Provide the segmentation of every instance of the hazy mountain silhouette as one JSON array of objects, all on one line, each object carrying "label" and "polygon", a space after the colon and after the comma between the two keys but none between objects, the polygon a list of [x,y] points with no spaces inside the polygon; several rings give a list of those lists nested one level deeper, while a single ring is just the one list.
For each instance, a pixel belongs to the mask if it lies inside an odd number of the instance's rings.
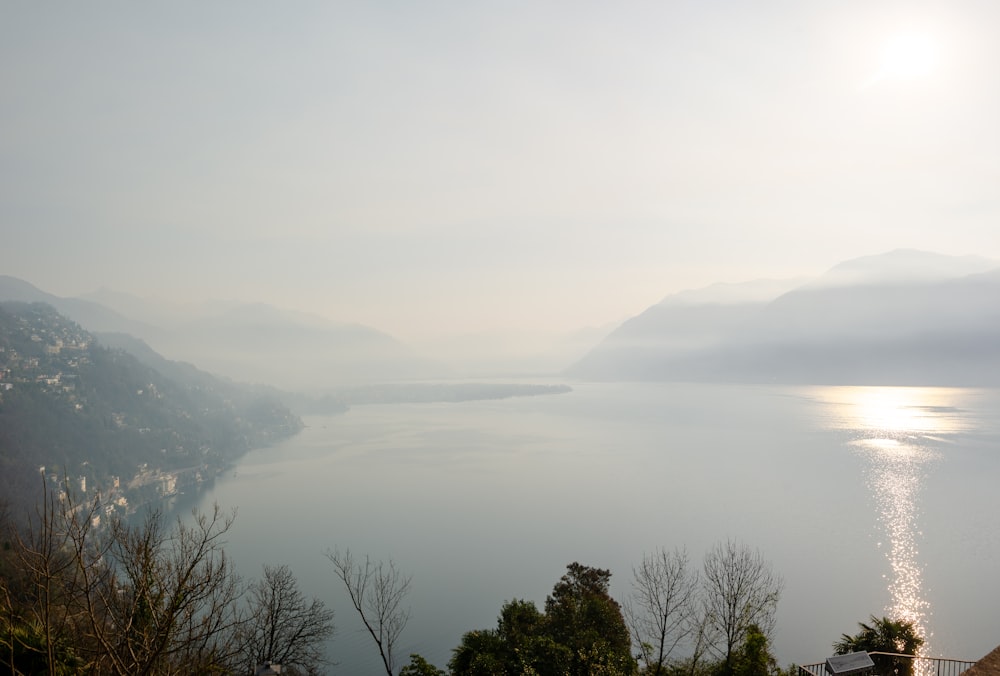
[{"label": "hazy mountain silhouette", "polygon": [[96,332],[121,332],[136,335],[148,335],[156,332],[155,327],[125,316],[105,305],[81,298],[64,298],[43,291],[26,281],[6,275],[0,275],[0,301],[10,301],[32,303],[37,302],[46,303],[68,318],[76,322],[89,331]]},{"label": "hazy mountain silhouette", "polygon": [[80,295],[79,298],[97,303],[114,310],[122,315],[147,324],[169,328],[173,328],[193,320],[225,312],[242,304],[236,301],[214,300],[186,303],[173,302],[155,298],[140,297],[132,294],[103,287],[96,291]]},{"label": "hazy mountain silhouette", "polygon": [[1000,383],[1000,265],[977,257],[952,257],[902,250],[845,262],[820,277],[766,302],[698,302],[696,294],[670,298],[628,321],[569,370],[571,376],[603,380],[648,380],[811,383],[984,385]]},{"label": "hazy mountain silhouette", "polygon": [[158,351],[181,355],[186,360],[231,377],[269,383],[286,388],[317,388],[335,385],[442,376],[443,367],[418,357],[402,344],[387,334],[363,325],[331,322],[317,317],[284,311],[267,305],[254,303],[236,306],[214,315],[204,316],[182,324],[156,346]]},{"label": "hazy mountain silhouette", "polygon": [[866,283],[936,281],[989,271],[998,268],[999,262],[976,256],[950,256],[910,249],[898,249],[887,253],[856,258],[837,264],[814,283],[821,285],[844,285]]},{"label": "hazy mountain silhouette", "polygon": [[[307,389],[441,376],[447,375],[444,366],[421,358],[389,335],[364,325],[332,322],[316,316],[279,309],[264,304],[218,301],[186,305],[146,300],[127,294],[104,289],[85,298],[63,298],[41,291],[26,281],[4,275],[0,280],[0,300],[47,303],[88,330],[105,334],[127,334],[146,342],[150,348],[172,360],[192,363],[199,368],[243,382],[265,383],[288,389]],[[129,315],[135,311],[142,321]]]}]

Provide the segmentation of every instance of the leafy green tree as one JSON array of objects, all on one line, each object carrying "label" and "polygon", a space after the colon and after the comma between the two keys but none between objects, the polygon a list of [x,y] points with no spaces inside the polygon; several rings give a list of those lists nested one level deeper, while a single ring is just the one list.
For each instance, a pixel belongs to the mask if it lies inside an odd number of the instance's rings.
[{"label": "leafy green tree", "polygon": [[[859,622],[860,631],[853,636],[845,634],[832,645],[836,654],[845,654],[863,651],[888,653],[906,655],[916,655],[924,643],[924,639],[919,635],[913,622],[902,620],[893,620],[887,617],[879,618],[872,615],[869,624]],[[913,672],[913,660],[905,657],[898,657],[891,655],[872,655],[876,672],[883,676],[911,676]]]},{"label": "leafy green tree", "polygon": [[603,673],[629,674],[636,672],[636,663],[631,654],[631,638],[619,605],[608,593],[611,571],[587,566],[574,562],[555,586],[553,592],[546,600],[545,608],[552,638],[558,643],[569,648],[573,656],[570,673],[576,675]]},{"label": "leafy green tree", "polygon": [[552,676],[612,674],[623,675],[636,673],[637,664],[631,654],[631,641],[619,605],[608,593],[609,571],[572,563],[546,600],[544,614],[531,602],[514,600],[503,606],[496,630],[467,632],[448,665],[455,676],[481,676],[498,674]]},{"label": "leafy green tree", "polygon": [[771,653],[767,636],[756,625],[752,625],[747,630],[746,637],[743,644],[736,653],[733,666],[733,673],[737,676],[773,676],[778,673],[777,661]]},{"label": "leafy green tree", "polygon": [[497,635],[504,647],[503,658],[508,665],[516,665],[515,673],[536,673],[541,675],[566,673],[571,660],[571,654],[569,648],[557,642],[551,634],[550,619],[538,610],[533,601],[515,600],[504,605],[498,622]]},{"label": "leafy green tree", "polygon": [[515,599],[505,604],[501,611],[496,630],[471,631],[465,634],[459,647],[453,651],[453,657],[449,664],[452,674],[460,674],[464,676],[484,676],[496,674],[536,674],[540,676],[560,676],[567,673],[572,657],[570,649],[555,642],[549,633],[547,618],[532,602]]},{"label": "leafy green tree", "polygon": [[79,673],[83,662],[74,654],[67,638],[59,637],[50,641],[46,636],[44,630],[34,621],[10,617],[6,615],[0,622],[2,633],[0,640],[0,667],[5,673],[20,674],[52,674],[60,676]]},{"label": "leafy green tree", "polygon": [[496,630],[474,630],[464,634],[459,646],[453,650],[453,655],[448,665],[451,672],[454,676],[490,676],[508,673],[508,661],[509,651]]},{"label": "leafy green tree", "polygon": [[410,654],[410,664],[403,666],[399,673],[399,676],[446,676],[446,672],[427,662],[425,658],[418,654]]}]

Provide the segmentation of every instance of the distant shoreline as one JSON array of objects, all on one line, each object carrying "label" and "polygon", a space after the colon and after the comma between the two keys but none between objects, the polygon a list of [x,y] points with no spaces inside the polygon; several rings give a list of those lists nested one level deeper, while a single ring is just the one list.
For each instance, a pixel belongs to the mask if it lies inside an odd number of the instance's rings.
[{"label": "distant shoreline", "polygon": [[405,383],[370,385],[334,389],[324,395],[311,397],[303,395],[284,396],[283,400],[300,414],[325,414],[346,412],[350,407],[377,404],[422,403],[456,403],[468,401],[496,400],[509,398],[561,394],[571,392],[572,388],[564,384],[539,384],[465,382],[461,383]]}]

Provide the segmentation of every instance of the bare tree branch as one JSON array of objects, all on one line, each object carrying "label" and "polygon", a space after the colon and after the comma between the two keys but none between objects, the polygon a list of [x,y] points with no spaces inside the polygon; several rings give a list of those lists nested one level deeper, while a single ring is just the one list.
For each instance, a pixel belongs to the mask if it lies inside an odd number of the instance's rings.
[{"label": "bare tree branch", "polygon": [[315,673],[321,665],[328,664],[323,649],[325,642],[334,634],[333,613],[318,599],[307,600],[298,588],[296,579],[287,566],[264,566],[264,576],[249,588],[248,618],[241,634],[243,646],[242,650],[247,659],[248,673],[257,666],[266,662],[280,664],[285,671],[300,669],[307,673]]},{"label": "bare tree branch", "polygon": [[349,549],[342,553],[335,551],[326,553],[327,558],[332,562],[337,576],[347,589],[351,602],[376,645],[388,676],[393,676],[395,669],[395,648],[399,637],[408,621],[410,613],[408,608],[403,609],[403,601],[410,590],[411,577],[403,574],[391,559],[387,562],[373,562],[367,555],[363,562],[355,561]]},{"label": "bare tree branch", "polygon": [[[98,501],[76,504],[68,492],[57,498],[50,493],[43,477],[41,502],[34,517],[28,519],[24,533],[11,526],[15,556],[25,576],[27,586],[23,591],[28,603],[28,624],[37,628],[40,635],[45,664],[49,675],[58,672],[61,657],[56,654],[59,646],[66,643],[75,632],[80,605],[76,592],[79,569],[73,554],[73,537],[76,532],[89,532],[99,508]],[[20,647],[30,652],[37,647],[25,644]]]},{"label": "bare tree branch", "polygon": [[724,644],[713,647],[724,660],[726,672],[731,671],[735,649],[743,642],[750,627],[755,624],[765,636],[770,636],[775,624],[775,612],[783,585],[782,580],[758,551],[735,541],[729,540],[715,546],[706,554],[704,562],[703,597],[706,619],[710,629],[717,633]]},{"label": "bare tree branch", "polygon": [[688,567],[688,556],[685,550],[667,551],[660,548],[653,553],[645,555],[639,567],[633,567],[633,592],[624,605],[624,616],[649,674],[657,676],[665,672],[667,661],[676,647],[687,638],[693,628],[691,621],[694,610],[698,579],[697,573],[690,573]]},{"label": "bare tree branch", "polygon": [[190,671],[216,670],[235,659],[235,645],[231,639],[241,620],[236,603],[242,592],[242,584],[222,550],[223,538],[233,524],[233,515],[224,515],[217,505],[210,515],[196,514],[192,526],[179,521],[171,531],[165,530],[160,512],[152,511],[140,526],[130,526],[119,520],[112,522],[109,536],[110,546],[100,560],[89,558],[87,542],[82,535],[78,545],[78,558],[81,562],[91,638],[98,648],[94,658],[96,670],[119,675],[165,673],[180,664]]}]

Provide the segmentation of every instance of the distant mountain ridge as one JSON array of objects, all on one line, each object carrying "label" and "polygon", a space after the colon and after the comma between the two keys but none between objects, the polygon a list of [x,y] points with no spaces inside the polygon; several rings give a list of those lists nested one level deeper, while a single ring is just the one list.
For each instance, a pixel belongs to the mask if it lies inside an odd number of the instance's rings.
[{"label": "distant mountain ridge", "polygon": [[359,324],[335,323],[317,316],[280,309],[260,303],[210,302],[185,306],[158,301],[148,301],[128,294],[105,289],[83,298],[63,298],[49,294],[20,279],[0,275],[0,301],[45,302],[90,331],[113,334],[126,334],[141,339],[160,354],[239,381],[271,384],[284,389],[307,389],[448,376],[445,366],[421,358],[386,333]]},{"label": "distant mountain ridge", "polygon": [[[976,256],[948,256],[906,249],[841,262],[816,279],[758,280],[741,284],[719,284],[672,294],[619,326],[586,352],[597,336],[559,352],[567,361],[583,354],[564,374],[582,379],[826,383],[945,384],[1000,384],[998,300],[1000,296],[1000,263]],[[141,339],[157,352],[239,381],[273,384],[283,390],[318,392],[374,384],[452,378],[456,372],[442,364],[421,358],[387,334],[363,325],[339,323],[262,304],[219,301],[181,306],[104,289],[81,298],[58,298],[15,278],[0,276],[0,299],[47,302],[88,329],[102,333],[123,333]],[[442,359],[453,359],[463,346],[457,341],[455,350],[442,352]],[[512,343],[509,337],[495,345],[498,350]]]},{"label": "distant mountain ridge", "polygon": [[990,271],[1000,267],[1000,262],[973,255],[963,256],[949,256],[911,249],[898,249],[882,254],[860,257],[837,264],[816,282],[823,285],[893,282],[937,281]]},{"label": "distant mountain ridge", "polygon": [[806,282],[770,300],[726,303],[665,300],[628,321],[567,371],[569,376],[600,380],[634,380],[807,383],[811,384],[1000,385],[1000,263],[976,257],[955,257],[905,250],[843,262],[818,279]]},{"label": "distant mountain ridge", "polygon": [[0,275],[0,302],[5,301],[32,303],[45,303],[90,331],[105,332],[122,332],[137,335],[149,335],[155,328],[129,318],[109,307],[92,301],[80,298],[64,298],[43,291],[26,281],[6,275]]}]

